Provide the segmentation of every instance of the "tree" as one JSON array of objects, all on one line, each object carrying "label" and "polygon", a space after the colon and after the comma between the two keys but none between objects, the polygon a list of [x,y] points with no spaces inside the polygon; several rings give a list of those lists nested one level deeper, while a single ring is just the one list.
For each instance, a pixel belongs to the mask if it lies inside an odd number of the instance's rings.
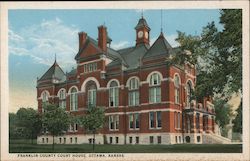
[{"label": "tree", "polygon": [[68,129],[71,122],[71,116],[63,109],[53,104],[47,104],[45,105],[44,106],[44,110],[45,110],[42,116],[43,127],[47,129],[50,134],[52,135],[53,139],[52,147],[54,151],[54,137],[57,136],[64,134]]},{"label": "tree", "polygon": [[242,93],[242,11],[239,9],[224,9],[220,11],[220,24],[224,27],[221,31],[217,29],[214,22],[209,23],[206,27],[204,27],[201,35],[199,36],[186,35],[186,34],[178,31],[178,38],[176,39],[179,43],[182,50],[189,50],[193,54],[184,54],[178,53],[174,59],[173,57],[173,61],[182,64],[185,62],[190,62],[197,65],[197,73],[196,96],[202,98],[208,96],[212,96],[215,94],[219,94],[226,99],[230,99],[232,93]]},{"label": "tree", "polygon": [[31,140],[31,141],[33,145],[33,139],[37,137],[37,136],[40,132],[42,128],[42,126],[41,117],[37,111],[32,108],[21,108],[17,111],[16,116],[16,126],[22,129],[22,130],[25,135],[24,137],[32,139]]},{"label": "tree", "polygon": [[93,135],[93,153],[95,150],[95,135],[98,130],[103,127],[105,119],[104,109],[100,107],[89,107],[87,112],[86,115],[82,116],[79,117],[78,121],[81,126],[85,128],[86,131],[92,133]]},{"label": "tree", "polygon": [[222,128],[226,127],[224,126],[228,124],[229,124],[230,120],[231,117],[233,116],[231,106],[223,99],[216,98],[214,101],[214,104],[216,116],[215,120],[218,125]]},{"label": "tree", "polygon": [[233,131],[236,132],[243,134],[242,133],[242,100],[241,103],[236,111],[237,113],[236,117],[233,121],[234,126],[233,127]]}]

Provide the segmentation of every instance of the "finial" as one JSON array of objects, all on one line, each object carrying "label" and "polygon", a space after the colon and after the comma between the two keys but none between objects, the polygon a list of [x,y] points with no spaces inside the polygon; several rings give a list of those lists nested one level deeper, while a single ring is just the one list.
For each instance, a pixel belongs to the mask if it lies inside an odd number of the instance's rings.
[{"label": "finial", "polygon": [[56,61],[56,52],[55,54],[55,63]]},{"label": "finial", "polygon": [[163,21],[162,16],[162,8],[161,11],[161,34],[163,32],[162,21]]},{"label": "finial", "polygon": [[142,10],[141,16],[143,19],[143,8]]}]

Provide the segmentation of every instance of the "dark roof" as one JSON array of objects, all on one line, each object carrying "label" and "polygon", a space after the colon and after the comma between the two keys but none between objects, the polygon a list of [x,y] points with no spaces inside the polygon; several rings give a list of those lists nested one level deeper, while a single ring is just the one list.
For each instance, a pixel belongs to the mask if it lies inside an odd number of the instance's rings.
[{"label": "dark roof", "polygon": [[58,80],[60,81],[58,82],[64,82],[66,79],[65,73],[63,71],[57,63],[56,60],[54,63],[48,70],[39,80],[39,81],[44,80],[52,79],[54,78]]},{"label": "dark roof", "polygon": [[71,71],[66,74],[69,75],[74,75],[78,72],[77,71],[76,69],[72,69]]},{"label": "dark roof", "polygon": [[175,50],[173,50],[173,49],[166,39],[165,38],[162,32],[160,35],[154,43],[147,52],[144,57],[145,58],[153,57],[163,55],[169,56],[173,54],[175,54]]},{"label": "dark roof", "polygon": [[142,27],[146,27],[149,31],[150,29],[150,28],[147,23],[145,19],[142,17],[139,21],[135,28],[136,29],[138,29]]},{"label": "dark roof", "polygon": [[139,66],[140,61],[143,57],[144,55],[147,51],[149,47],[148,45],[144,44],[140,44],[133,47],[132,47],[124,49],[118,51],[124,59],[127,64],[129,67],[130,68],[135,68]]}]

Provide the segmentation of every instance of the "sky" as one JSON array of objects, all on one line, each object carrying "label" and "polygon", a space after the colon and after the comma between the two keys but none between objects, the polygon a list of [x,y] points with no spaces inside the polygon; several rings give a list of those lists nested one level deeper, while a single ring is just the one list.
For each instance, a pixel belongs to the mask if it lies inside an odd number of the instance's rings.
[{"label": "sky", "polygon": [[[135,45],[135,27],[142,15],[142,10],[101,9],[97,10],[92,9],[90,10],[85,9],[81,10],[57,9],[44,10],[32,9],[20,9],[16,10],[9,10],[8,15],[8,23],[9,27],[8,31],[9,53],[9,77],[10,103],[9,112],[15,112],[22,107],[31,107],[37,110],[36,87],[37,77],[41,77],[49,68],[53,63],[56,55],[58,63],[66,73],[77,66],[74,58],[78,50],[78,32],[83,31],[96,40],[98,32],[97,27],[104,24],[107,28],[108,33],[112,40],[111,46],[115,49],[119,49]],[[177,37],[177,31],[185,32],[187,34],[198,35],[202,32],[202,28],[210,22],[214,21],[217,27],[222,28],[219,22],[220,12],[216,9],[169,9],[167,10],[162,10],[162,21],[161,18],[161,10],[143,10],[143,16],[151,29],[150,34],[151,44],[156,40],[160,33],[162,23],[163,32],[166,38],[173,47],[179,46],[175,40]]]}]

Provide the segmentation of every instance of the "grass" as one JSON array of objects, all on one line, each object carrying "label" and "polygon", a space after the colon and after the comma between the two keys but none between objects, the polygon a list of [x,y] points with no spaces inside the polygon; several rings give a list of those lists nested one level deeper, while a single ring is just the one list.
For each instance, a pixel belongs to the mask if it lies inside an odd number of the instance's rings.
[{"label": "grass", "polygon": [[[95,153],[242,153],[242,144],[178,144],[174,145],[95,145]],[[31,144],[30,140],[10,140],[9,153],[52,153],[50,152],[57,153],[92,153],[92,145],[88,144],[70,145],[55,144],[55,148],[53,152],[52,145],[45,145]]]}]

